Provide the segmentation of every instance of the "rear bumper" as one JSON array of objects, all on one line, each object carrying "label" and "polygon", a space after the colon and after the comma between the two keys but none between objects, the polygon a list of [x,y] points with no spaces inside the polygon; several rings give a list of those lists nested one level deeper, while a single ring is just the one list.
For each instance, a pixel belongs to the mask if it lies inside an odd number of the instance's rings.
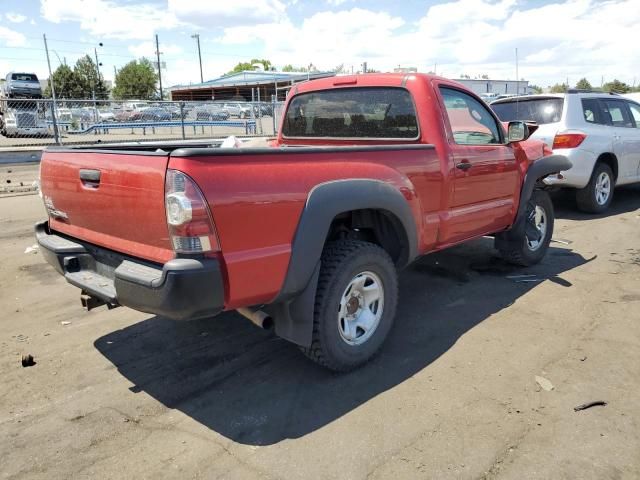
[{"label": "rear bumper", "polygon": [[35,225],[36,238],[45,259],[70,283],[90,295],[110,305],[120,305],[177,320],[197,319],[216,315],[224,309],[224,286],[219,262],[215,259],[178,258],[161,265],[153,264],[117,253],[109,250],[52,233],[48,227],[47,221]]},{"label": "rear bumper", "polygon": [[574,149],[554,149],[554,154],[564,155],[568,158],[572,165],[570,169],[561,172],[561,176],[555,175],[548,176],[546,183],[552,185],[563,187],[579,188],[583,188],[588,184],[598,157],[594,153],[577,148]]}]

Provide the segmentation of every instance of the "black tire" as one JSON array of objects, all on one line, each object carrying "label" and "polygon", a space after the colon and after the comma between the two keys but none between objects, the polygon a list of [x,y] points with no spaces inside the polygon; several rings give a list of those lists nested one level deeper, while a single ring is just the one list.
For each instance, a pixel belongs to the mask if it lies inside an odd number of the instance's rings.
[{"label": "black tire", "polygon": [[[515,239],[511,241],[497,241],[496,245],[504,259],[510,263],[521,266],[530,266],[540,262],[544,257],[546,253],[553,234],[554,224],[554,212],[552,202],[547,192],[535,189],[527,204],[527,209],[525,215],[525,227],[522,231],[522,238]],[[544,211],[545,226],[543,234],[535,227],[536,207],[540,207]]]},{"label": "black tire", "polygon": [[[576,201],[578,209],[584,212],[591,213],[602,213],[608,209],[612,201],[614,192],[614,177],[611,168],[606,163],[598,163],[595,167],[589,182],[586,187],[576,190]],[[610,188],[608,197],[604,203],[599,202],[597,196],[597,190],[598,180],[603,175],[607,175]]]},{"label": "black tire", "polygon": [[[379,351],[393,324],[398,299],[398,283],[396,270],[393,262],[385,250],[374,244],[362,241],[349,240],[328,243],[323,251],[320,272],[316,294],[312,343],[310,347],[300,347],[304,354],[315,362],[333,371],[344,372],[351,370],[367,362]],[[364,272],[374,273],[382,285],[382,312],[376,327],[371,330],[370,336],[358,344],[350,344],[341,334],[341,322],[346,321],[339,318],[340,303],[354,278]]]}]

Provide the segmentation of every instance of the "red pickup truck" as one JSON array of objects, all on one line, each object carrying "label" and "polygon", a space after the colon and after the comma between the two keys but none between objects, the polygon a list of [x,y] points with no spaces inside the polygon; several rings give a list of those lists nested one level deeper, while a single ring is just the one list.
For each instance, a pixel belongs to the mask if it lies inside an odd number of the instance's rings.
[{"label": "red pickup truck", "polygon": [[41,161],[41,191],[49,218],[36,226],[36,237],[48,262],[70,283],[81,289],[84,307],[124,306],[178,320],[211,317],[223,311],[237,310],[258,325],[275,328],[276,334],[297,344],[308,357],[331,369],[344,372],[365,362],[378,351],[392,326],[398,297],[397,271],[422,255],[481,236],[494,235],[497,249],[511,262],[528,266],[543,259],[553,232],[554,215],[543,178],[570,168],[567,158],[550,154],[541,141],[525,140],[534,126],[512,121],[505,127],[477,96],[452,80],[421,74],[372,74],[328,78],[295,85],[289,93],[278,136],[259,148],[215,148],[212,143],[199,145],[153,144],[46,149]]}]

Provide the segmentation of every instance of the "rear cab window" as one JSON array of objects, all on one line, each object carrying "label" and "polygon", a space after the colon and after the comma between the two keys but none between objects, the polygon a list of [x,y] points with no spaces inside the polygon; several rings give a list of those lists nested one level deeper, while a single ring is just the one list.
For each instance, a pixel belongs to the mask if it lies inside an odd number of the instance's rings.
[{"label": "rear cab window", "polygon": [[541,98],[527,98],[515,100],[511,100],[507,102],[492,103],[491,107],[501,120],[505,122],[514,121],[534,121],[540,125],[560,122],[563,112],[564,98],[560,97],[545,97]]},{"label": "rear cab window", "polygon": [[414,140],[419,138],[419,130],[415,106],[411,95],[406,89],[397,87],[354,87],[317,91],[299,94],[291,100],[284,119],[282,131],[284,137],[295,138],[381,139]]},{"label": "rear cab window", "polygon": [[12,80],[17,81],[34,82],[38,82],[37,76],[35,74],[31,74],[14,73],[11,77]]}]

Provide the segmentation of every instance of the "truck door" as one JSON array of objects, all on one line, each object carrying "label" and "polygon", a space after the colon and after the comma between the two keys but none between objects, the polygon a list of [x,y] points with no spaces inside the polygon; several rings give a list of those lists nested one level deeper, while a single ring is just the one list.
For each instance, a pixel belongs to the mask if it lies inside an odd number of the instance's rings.
[{"label": "truck door", "polygon": [[448,86],[439,86],[444,107],[448,133],[448,140],[453,162],[454,189],[450,197],[448,225],[444,225],[448,238],[441,239],[446,242],[455,242],[471,237],[501,230],[510,225],[515,211],[517,194],[520,183],[520,176],[512,146],[506,144],[503,132],[496,118],[486,106],[468,93]]}]

